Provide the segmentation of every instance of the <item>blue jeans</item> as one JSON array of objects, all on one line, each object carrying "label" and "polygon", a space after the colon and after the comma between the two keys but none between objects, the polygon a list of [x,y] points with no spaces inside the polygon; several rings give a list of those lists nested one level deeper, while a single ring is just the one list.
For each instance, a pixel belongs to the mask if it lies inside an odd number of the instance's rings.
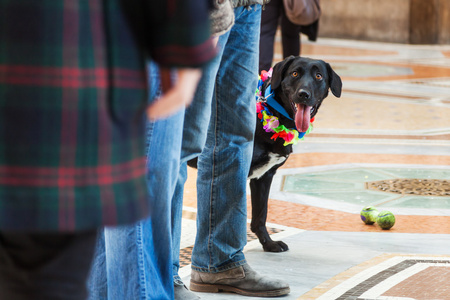
[{"label": "blue jeans", "polygon": [[175,283],[181,281],[178,275],[181,228],[181,216],[183,197],[183,187],[186,180],[186,161],[198,156],[197,200],[197,234],[192,256],[192,269],[204,272],[218,272],[237,267],[245,263],[245,256],[242,252],[247,240],[246,182],[250,166],[253,148],[253,140],[256,122],[256,107],[254,97],[258,76],[259,39],[261,6],[253,5],[248,8],[242,7],[235,8],[235,24],[230,31],[220,37],[218,44],[220,51],[218,56],[203,74],[192,105],[186,110],[183,136],[180,172],[172,204],[173,270]]},{"label": "blue jeans", "polygon": [[[135,300],[148,299],[174,299],[171,251],[172,247],[170,214],[170,201],[174,192],[176,179],[178,174],[181,143],[181,134],[184,116],[184,110],[173,116],[167,119],[148,124],[147,133],[147,178],[151,211],[148,219],[139,222],[135,225],[112,228],[106,228],[100,232],[97,244],[96,255],[88,284],[91,300],[102,300],[131,299]],[[154,68],[151,68],[150,76],[152,85],[157,83],[158,76]]]}]

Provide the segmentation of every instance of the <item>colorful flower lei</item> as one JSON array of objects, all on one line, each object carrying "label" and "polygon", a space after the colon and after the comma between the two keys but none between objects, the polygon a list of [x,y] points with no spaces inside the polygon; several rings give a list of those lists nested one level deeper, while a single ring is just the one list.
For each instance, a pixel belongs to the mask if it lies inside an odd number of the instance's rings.
[{"label": "colorful flower lei", "polygon": [[305,135],[309,134],[312,131],[314,119],[313,117],[310,121],[310,126],[306,132],[300,132],[295,129],[287,129],[284,125],[280,125],[278,117],[274,116],[270,111],[262,96],[261,88],[265,80],[266,80],[272,76],[272,68],[268,71],[262,71],[258,81],[258,86],[255,95],[257,100],[256,104],[257,114],[263,125],[264,131],[274,133],[270,139],[276,140],[277,138],[281,138],[285,141],[283,145],[286,146],[292,144],[297,144],[299,140],[303,140]]},{"label": "colorful flower lei", "polygon": [[281,138],[285,141],[283,147],[291,144],[297,144],[299,140],[303,140],[305,135],[309,134],[312,130],[313,127],[312,124],[314,121],[314,117],[310,121],[310,126],[306,132],[300,132],[295,129],[287,129],[284,125],[280,125],[278,117],[274,116],[270,111],[266,103],[259,101],[256,104],[257,113],[259,118],[263,124],[263,127],[266,132],[270,132],[274,133],[271,137],[271,139],[276,140],[277,138]]},{"label": "colorful flower lei", "polygon": [[263,84],[268,78],[272,77],[272,74],[273,70],[271,67],[269,71],[264,71],[266,70],[261,71],[261,75],[259,75],[258,79],[258,83],[257,88],[255,94],[257,101],[259,98],[259,97],[263,96],[262,93],[261,88]]}]

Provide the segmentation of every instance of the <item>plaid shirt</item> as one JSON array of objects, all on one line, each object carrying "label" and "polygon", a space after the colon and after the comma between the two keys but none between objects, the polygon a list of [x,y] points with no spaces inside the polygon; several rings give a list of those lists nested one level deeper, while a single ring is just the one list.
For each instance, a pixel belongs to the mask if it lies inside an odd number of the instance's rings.
[{"label": "plaid shirt", "polygon": [[[138,48],[117,0],[0,0],[0,230],[53,231],[70,231],[92,229],[100,226],[130,223],[146,216],[148,210],[145,176],[146,172],[143,110],[146,104],[146,90],[145,57],[149,54],[158,62],[171,66],[197,66],[209,61],[215,54],[209,35],[208,11],[206,1],[167,0],[150,1],[156,4],[148,10],[158,19],[146,21],[150,33],[145,39],[146,53]],[[194,16],[190,18],[179,17],[193,11]]]}]

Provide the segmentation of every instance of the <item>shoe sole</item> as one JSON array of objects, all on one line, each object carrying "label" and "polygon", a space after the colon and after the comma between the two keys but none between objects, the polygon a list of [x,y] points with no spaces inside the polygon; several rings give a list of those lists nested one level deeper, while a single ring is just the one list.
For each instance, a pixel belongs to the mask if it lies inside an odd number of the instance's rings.
[{"label": "shoe sole", "polygon": [[190,283],[190,290],[196,292],[216,293],[221,292],[231,292],[239,294],[244,296],[263,297],[276,297],[286,295],[290,293],[290,287],[275,290],[265,291],[252,291],[246,290],[231,286],[226,285],[212,284],[198,283],[191,280]]}]

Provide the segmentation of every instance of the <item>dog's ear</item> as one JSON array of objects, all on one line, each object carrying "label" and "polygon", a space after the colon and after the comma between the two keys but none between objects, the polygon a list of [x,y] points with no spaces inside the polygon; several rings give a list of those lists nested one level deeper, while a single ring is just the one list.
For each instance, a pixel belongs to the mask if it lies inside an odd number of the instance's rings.
[{"label": "dog's ear", "polygon": [[284,74],[287,70],[290,65],[294,60],[296,56],[290,56],[278,63],[273,67],[273,69],[271,81],[271,86],[273,90],[274,90],[280,86],[281,82],[284,77]]},{"label": "dog's ear", "polygon": [[341,79],[334,71],[328,63],[326,63],[327,72],[328,72],[329,81],[329,85],[333,95],[337,97],[340,97],[341,95],[342,87],[342,83]]}]

